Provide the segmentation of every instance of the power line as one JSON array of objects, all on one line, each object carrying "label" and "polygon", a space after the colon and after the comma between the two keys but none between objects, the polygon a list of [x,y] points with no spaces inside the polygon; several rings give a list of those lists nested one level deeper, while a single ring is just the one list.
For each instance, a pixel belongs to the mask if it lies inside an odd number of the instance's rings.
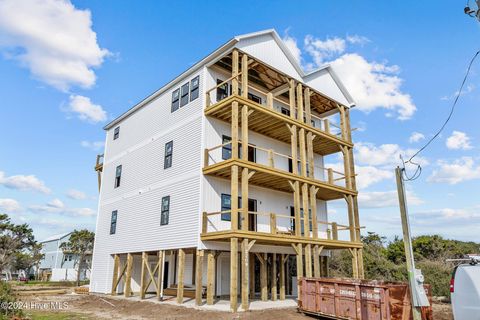
[{"label": "power line", "polygon": [[[469,64],[465,75],[461,84],[460,88],[457,92],[449,114],[448,116],[440,128],[432,138],[414,154],[406,161],[403,160],[403,157],[401,157],[403,164],[403,170],[405,177],[407,181],[412,181],[416,179],[420,176],[422,170],[421,165],[412,161],[415,157],[423,151],[438,137],[445,127],[450,120],[455,110],[457,103],[462,92],[464,86],[469,74],[474,61],[480,53],[480,50],[474,54]],[[418,166],[414,173],[411,177],[408,176],[405,169],[405,164],[408,163]]]}]

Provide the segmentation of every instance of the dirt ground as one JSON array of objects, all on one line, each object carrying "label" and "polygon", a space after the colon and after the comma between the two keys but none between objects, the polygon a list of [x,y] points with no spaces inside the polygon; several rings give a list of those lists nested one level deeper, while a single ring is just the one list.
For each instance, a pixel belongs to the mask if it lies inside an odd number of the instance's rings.
[{"label": "dirt ground", "polygon": [[[267,320],[288,319],[313,319],[298,312],[295,308],[266,310],[262,311],[253,311],[238,313],[234,313],[199,310],[165,304],[157,304],[146,301],[136,301],[120,299],[112,299],[107,296],[62,294],[60,295],[49,295],[25,296],[21,299],[25,301],[47,305],[51,302],[60,303],[65,307],[61,310],[53,310],[50,308],[43,310],[24,311],[32,320],[41,319],[129,319],[135,320],[152,319],[162,319],[166,320],[183,319],[195,320],[206,319],[215,320],[246,319],[250,320],[259,319]],[[433,308],[434,312],[434,320],[449,320],[453,319],[450,306],[449,304],[434,304]]]}]

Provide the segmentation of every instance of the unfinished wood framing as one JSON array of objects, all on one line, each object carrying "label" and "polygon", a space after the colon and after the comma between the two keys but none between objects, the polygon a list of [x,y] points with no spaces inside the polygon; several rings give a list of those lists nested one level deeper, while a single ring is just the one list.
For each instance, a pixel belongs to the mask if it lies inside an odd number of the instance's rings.
[{"label": "unfinished wood framing", "polygon": [[178,252],[178,271],[177,292],[177,303],[181,304],[182,302],[183,304],[184,288],[184,281],[185,261],[185,253],[184,249],[179,249]]},{"label": "unfinished wood framing", "polygon": [[130,253],[128,253],[127,256],[126,272],[125,279],[125,283],[124,296],[126,297],[130,297],[132,294],[131,286],[131,282],[133,263],[133,255]]},{"label": "unfinished wood framing", "polygon": [[264,253],[263,257],[261,254],[257,253],[256,254],[256,255],[260,263],[260,280],[261,296],[261,300],[263,301],[267,301],[268,297],[267,276],[267,253]]},{"label": "unfinished wood framing", "polygon": [[111,295],[116,295],[117,293],[117,288],[119,281],[123,275],[123,274],[125,270],[124,268],[121,272],[120,270],[121,266],[120,265],[120,258],[118,254],[115,254],[114,257],[113,275],[112,282]]},{"label": "unfinished wood framing", "polygon": [[277,299],[277,255],[278,254],[274,253],[272,255],[272,264],[271,271],[272,269],[271,280],[271,299],[272,301],[276,301]]},{"label": "unfinished wood framing", "polygon": [[213,305],[214,301],[215,290],[216,260],[214,251],[208,251],[207,258],[207,305]]},{"label": "unfinished wood framing", "polygon": [[237,278],[238,270],[238,238],[231,238],[230,253],[230,308],[232,312],[237,312],[238,306],[238,300],[237,296],[238,292]]},{"label": "unfinished wood framing", "polygon": [[157,299],[159,300],[163,299],[163,278],[164,274],[165,256],[165,251],[161,249],[158,253],[158,264],[157,283]]},{"label": "unfinished wood framing", "polygon": [[241,300],[243,311],[248,310],[249,306],[249,252],[248,254],[249,248],[249,244],[248,239],[243,239],[241,246],[241,296],[242,302]]},{"label": "unfinished wood framing", "polygon": [[304,237],[310,238],[311,236],[310,232],[309,201],[309,191],[308,186],[305,182],[302,186],[302,199],[303,217]]},{"label": "unfinished wood framing", "polygon": [[232,166],[231,169],[231,229],[234,230],[238,230],[238,197],[239,196],[238,189],[238,175],[239,167],[237,166]]},{"label": "unfinished wood framing", "polygon": [[279,273],[279,299],[281,300],[285,300],[286,291],[285,278],[286,275],[285,270],[285,264],[288,258],[288,255],[282,254],[280,255],[279,268],[280,268]]},{"label": "unfinished wood framing", "polygon": [[243,168],[242,170],[241,187],[241,200],[242,204],[241,215],[241,229],[244,230],[249,230],[249,213],[248,209],[249,189],[249,182],[248,184],[249,176],[249,172],[248,168]]},{"label": "unfinished wood framing", "polygon": [[306,246],[305,244],[305,276],[308,277],[312,277],[312,255],[311,244],[307,244]]},{"label": "unfinished wood framing", "polygon": [[254,299],[255,297],[255,281],[256,277],[255,272],[255,254],[253,253],[249,253],[249,277],[250,281],[249,285],[250,293],[250,299]]},{"label": "unfinished wood framing", "polygon": [[196,250],[196,255],[195,286],[195,295],[196,305],[199,306],[202,304],[202,295],[203,289],[202,285],[203,281],[202,276],[203,278],[203,262],[204,250]]},{"label": "unfinished wood framing", "polygon": [[303,278],[303,267],[302,244],[291,244],[296,253],[296,259],[297,279],[297,292],[300,292],[300,279]]}]

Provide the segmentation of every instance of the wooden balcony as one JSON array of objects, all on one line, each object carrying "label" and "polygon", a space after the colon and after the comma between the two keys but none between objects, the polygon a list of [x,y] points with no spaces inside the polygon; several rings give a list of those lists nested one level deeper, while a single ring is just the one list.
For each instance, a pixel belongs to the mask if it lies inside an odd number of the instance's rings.
[{"label": "wooden balcony", "polygon": [[[256,222],[249,225],[249,230],[241,230],[241,222],[238,230],[231,230],[229,221],[221,221],[221,215],[230,215],[230,211],[221,211],[223,212],[203,213],[201,241],[227,241],[233,237],[255,240],[257,244],[282,245],[287,245],[297,243],[319,245],[326,249],[362,248],[362,243],[342,240],[338,238],[339,231],[350,231],[350,227],[345,225],[341,225],[334,222],[316,221],[309,220],[310,227],[312,228],[305,233],[304,224],[304,218],[300,218],[302,227],[301,235],[295,235],[294,226],[295,217],[281,214],[256,212],[248,212],[249,220]],[[244,213],[240,210],[239,214]]]},{"label": "wooden balcony", "polygon": [[329,129],[333,124],[324,125],[328,119],[322,119],[324,124],[323,128],[319,128],[293,118],[267,106],[255,102],[237,95],[232,95],[212,105],[208,106],[205,110],[205,115],[215,118],[231,124],[232,114],[232,104],[235,100],[240,105],[247,105],[253,112],[249,119],[248,129],[277,140],[290,144],[291,142],[291,132],[288,126],[295,126],[300,129],[302,128],[308,132],[310,132],[316,136],[313,142],[313,151],[318,154],[325,155],[340,152],[342,146],[352,148],[353,144],[333,133]]}]

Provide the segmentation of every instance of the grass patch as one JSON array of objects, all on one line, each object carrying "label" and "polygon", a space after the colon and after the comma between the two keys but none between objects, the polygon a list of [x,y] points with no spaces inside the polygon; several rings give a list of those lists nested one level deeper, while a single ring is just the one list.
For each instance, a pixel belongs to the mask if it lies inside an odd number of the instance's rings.
[{"label": "grass patch", "polygon": [[29,318],[29,319],[36,320],[75,320],[79,319],[90,320],[95,319],[94,317],[87,315],[79,313],[67,312],[58,312],[38,311],[31,311],[33,312],[28,312],[26,313]]},{"label": "grass patch", "polygon": [[[38,285],[42,286],[63,287],[76,287],[76,282],[74,281],[60,281],[56,282],[52,281],[47,282],[39,281],[30,281],[26,283],[17,281],[12,281],[11,284],[18,286],[33,286]],[[81,280],[80,285],[81,286],[88,284],[89,284],[89,281],[82,281]]]}]

